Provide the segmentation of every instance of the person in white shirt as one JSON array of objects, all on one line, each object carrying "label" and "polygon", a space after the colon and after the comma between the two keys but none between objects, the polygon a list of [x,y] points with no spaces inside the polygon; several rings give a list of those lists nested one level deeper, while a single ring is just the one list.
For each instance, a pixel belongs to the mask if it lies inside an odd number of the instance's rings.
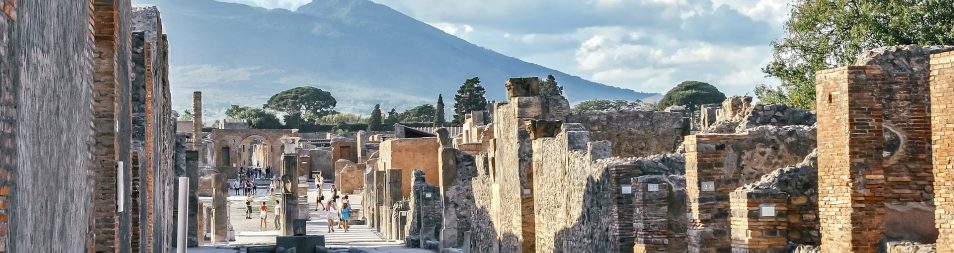
[{"label": "person in white shirt", "polygon": [[279,200],[275,200],[276,204],[274,208],[275,212],[274,219],[274,226],[276,230],[279,230],[280,228],[280,218],[282,214],[282,208],[281,204]]},{"label": "person in white shirt", "polygon": [[328,231],[329,233],[334,232],[335,221],[338,219],[338,213],[336,209],[336,204],[334,200],[329,200],[325,207],[326,211],[326,216],[328,220]]}]

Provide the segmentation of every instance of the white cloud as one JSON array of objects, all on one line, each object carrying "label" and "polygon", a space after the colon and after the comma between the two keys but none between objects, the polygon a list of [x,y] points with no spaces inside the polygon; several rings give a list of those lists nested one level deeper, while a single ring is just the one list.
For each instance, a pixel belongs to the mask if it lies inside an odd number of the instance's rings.
[{"label": "white cloud", "polygon": [[177,66],[172,69],[174,75],[185,83],[198,84],[217,84],[233,82],[250,80],[253,75],[261,74],[265,72],[259,67],[242,67],[232,68],[223,66],[211,65],[187,65],[185,66]]},{"label": "white cloud", "polygon": [[272,9],[280,8],[283,9],[294,10],[303,5],[310,3],[313,0],[217,0],[215,1],[236,3],[265,8]]},{"label": "white cloud", "polygon": [[431,25],[445,32],[456,36],[461,37],[474,31],[474,29],[472,26],[465,24],[460,24],[440,22],[432,24]]},{"label": "white cloud", "polygon": [[[771,57],[770,41],[781,36],[782,26],[790,9],[789,1],[769,0],[594,0],[572,1],[526,0],[371,0],[390,7],[451,34],[481,46],[528,61],[603,83],[641,91],[664,92],[677,83],[686,80],[696,80],[710,82],[729,94],[743,94],[751,91],[755,84],[778,82],[763,75],[761,69]],[[312,0],[219,0],[253,5],[268,8],[294,9]]]}]

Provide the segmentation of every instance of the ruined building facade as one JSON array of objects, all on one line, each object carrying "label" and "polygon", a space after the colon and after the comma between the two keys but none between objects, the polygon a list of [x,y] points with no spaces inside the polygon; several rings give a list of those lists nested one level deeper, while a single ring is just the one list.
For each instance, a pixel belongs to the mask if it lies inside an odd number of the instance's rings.
[{"label": "ruined building facade", "polygon": [[[0,252],[20,252],[28,250],[39,252],[72,251],[106,252],[167,252],[171,250],[172,221],[167,219],[172,207],[173,113],[170,107],[167,46],[156,8],[134,9],[128,0],[48,1],[5,1],[0,2],[3,9],[0,19],[0,129],[0,232]],[[144,15],[151,19],[148,26],[137,26],[135,21]],[[150,33],[145,42],[136,40],[136,32]],[[145,49],[144,59],[136,58]]]}]

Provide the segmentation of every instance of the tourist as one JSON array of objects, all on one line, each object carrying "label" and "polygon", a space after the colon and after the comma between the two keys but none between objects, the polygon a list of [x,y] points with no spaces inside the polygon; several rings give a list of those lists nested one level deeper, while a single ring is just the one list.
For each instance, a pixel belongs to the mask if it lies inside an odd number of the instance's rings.
[{"label": "tourist", "polygon": [[328,201],[325,207],[326,212],[326,216],[328,220],[328,231],[329,233],[334,232],[334,228],[335,222],[338,218],[338,214],[335,208],[335,203],[333,199],[329,201]]},{"label": "tourist", "polygon": [[238,182],[238,178],[230,183],[230,189],[231,187],[234,192],[234,195],[238,196],[239,194],[240,196],[240,187]]},{"label": "tourist", "polygon": [[260,230],[264,231],[265,230],[267,229],[267,218],[268,208],[266,204],[267,203],[263,201],[260,207]]},{"label": "tourist", "polygon": [[[348,206],[349,200],[348,202],[348,197],[347,195],[343,195],[339,204],[338,209],[340,214],[339,215],[340,217],[344,217],[344,213],[343,212],[345,208],[345,206]],[[338,228],[343,228],[344,230],[344,225],[346,224],[339,223],[338,226]]]},{"label": "tourist", "polygon": [[244,185],[245,191],[245,195],[250,197],[251,189],[251,185],[252,187],[250,180],[245,180],[245,187]]},{"label": "tourist", "polygon": [[334,184],[332,184],[331,187],[332,197],[333,199],[337,199],[338,197],[338,190]]},{"label": "tourist", "polygon": [[270,180],[269,189],[269,195],[273,195],[275,190],[275,182],[274,180]]},{"label": "tourist", "polygon": [[348,232],[349,228],[349,224],[350,214],[351,208],[349,204],[345,203],[342,204],[341,215],[341,220],[340,224],[344,224],[343,225],[344,232]]},{"label": "tourist", "polygon": [[267,178],[271,178],[271,172],[270,168],[265,168],[265,177]]},{"label": "tourist", "polygon": [[277,230],[279,230],[280,221],[282,213],[281,212],[282,208],[279,200],[275,200],[276,204],[275,205],[274,211],[275,209],[274,224],[274,228]]},{"label": "tourist", "polygon": [[323,178],[320,171],[316,174],[315,179],[315,185],[318,192],[321,192],[322,188],[323,180]]},{"label": "tourist", "polygon": [[259,196],[257,195],[257,191],[258,189],[257,184],[253,183],[251,184],[252,186],[252,195],[255,196]]},{"label": "tourist", "polygon": [[325,199],[325,198],[321,192],[319,190],[318,195],[316,198],[316,207],[315,211],[318,211],[318,207],[321,207],[324,212],[325,209],[323,203]]},{"label": "tourist", "polygon": [[252,202],[252,198],[249,196],[247,196],[246,201],[246,219],[251,219],[252,208],[251,204]]}]

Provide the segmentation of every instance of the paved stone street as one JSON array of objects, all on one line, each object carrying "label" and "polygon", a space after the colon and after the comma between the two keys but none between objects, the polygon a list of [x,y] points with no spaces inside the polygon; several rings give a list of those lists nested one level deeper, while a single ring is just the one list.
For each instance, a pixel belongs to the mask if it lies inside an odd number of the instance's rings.
[{"label": "paved stone street", "polygon": [[[310,221],[307,222],[307,234],[325,235],[326,245],[330,250],[345,252],[352,248],[359,252],[388,252],[403,253],[432,252],[428,250],[405,248],[402,241],[389,241],[385,240],[366,225],[352,225],[348,233],[338,228],[332,233],[327,233],[327,218],[320,210],[315,212],[316,204],[315,200],[318,192],[313,182],[308,182],[309,188],[308,194]],[[230,221],[233,227],[236,240],[228,244],[195,248],[191,248],[188,252],[211,253],[221,253],[244,252],[243,246],[258,245],[273,245],[279,233],[274,227],[273,220],[273,213],[269,213],[268,220],[268,227],[265,231],[260,229],[258,209],[262,201],[266,201],[270,211],[274,210],[274,197],[268,195],[266,190],[259,190],[253,197],[253,212],[252,219],[245,219],[245,197],[236,195],[229,196],[230,212]],[[361,209],[361,195],[348,195],[350,200],[355,209]],[[330,195],[330,182],[326,182],[322,190],[327,199]]]}]

